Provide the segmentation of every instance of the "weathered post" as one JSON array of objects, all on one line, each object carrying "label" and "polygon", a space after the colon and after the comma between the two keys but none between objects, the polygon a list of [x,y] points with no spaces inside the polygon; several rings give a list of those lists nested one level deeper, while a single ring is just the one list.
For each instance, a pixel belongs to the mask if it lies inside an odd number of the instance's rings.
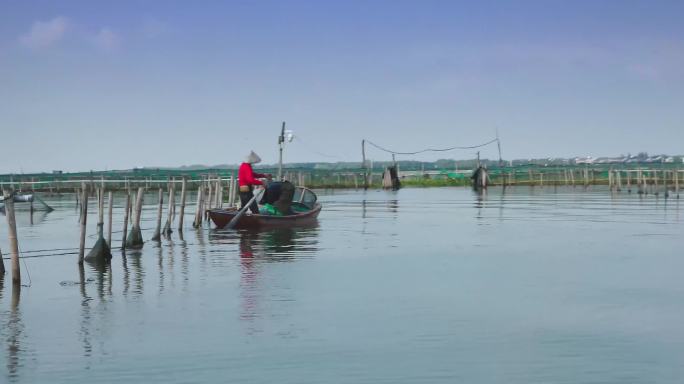
[{"label": "weathered post", "polygon": [[219,176],[217,183],[217,203],[215,207],[219,209],[222,209],[223,199],[223,194],[222,177]]},{"label": "weathered post", "polygon": [[214,191],[213,188],[214,186],[210,179],[209,179],[207,183],[208,185],[208,196],[206,201],[207,205],[207,209],[212,209],[212,205],[213,201],[212,200]]},{"label": "weathered post", "polygon": [[111,252],[109,246],[104,238],[104,189],[101,188],[98,194],[98,207],[99,205],[98,214],[98,224],[97,222],[98,239],[93,247],[85,258],[87,260],[107,260],[111,259]]},{"label": "weathered post", "polygon": [[574,176],[575,170],[573,169],[570,170],[570,176],[571,184],[574,188],[575,184],[575,178]]},{"label": "weathered post", "polygon": [[365,151],[365,140],[366,139],[362,140],[362,166],[364,177],[364,190],[367,190],[369,182],[368,181],[368,173],[366,164]]},{"label": "weathered post", "polygon": [[[132,200],[131,203],[128,208],[129,212],[128,213],[129,221],[130,219],[129,224],[132,225],[134,221],[134,216],[133,211],[134,207],[132,203],[134,202]],[[131,183],[129,182],[128,188],[127,191],[130,199],[133,195]]]},{"label": "weathered post", "polygon": [[185,176],[184,175],[182,179],[181,192],[181,202],[179,220],[179,224],[178,228],[179,232],[182,232],[183,230],[184,215],[186,200],[186,193],[187,181]]},{"label": "weathered post", "polygon": [[140,187],[137,193],[135,213],[135,219],[132,227],[127,239],[126,248],[141,248],[144,244],[141,232],[140,225],[144,195],[144,188]]},{"label": "weathered post", "polygon": [[167,216],[167,220],[163,230],[164,236],[169,236],[172,232],[171,226],[173,225],[175,210],[175,185],[172,180],[169,189],[169,200]]},{"label": "weathered post", "polygon": [[674,177],[675,191],[678,195],[679,191],[679,187],[678,176],[679,171],[677,168],[674,172]]},{"label": "weathered post", "polygon": [[6,215],[8,226],[8,237],[11,256],[11,260],[12,282],[15,287],[19,287],[21,283],[19,260],[19,254],[14,206],[13,193],[4,192],[5,215]]},{"label": "weathered post", "polygon": [[617,174],[617,183],[618,191],[621,191],[622,189],[622,182],[621,177],[621,173],[618,169]]},{"label": "weathered post", "polygon": [[124,249],[126,248],[127,233],[130,207],[131,203],[131,197],[130,192],[127,192],[126,198],[126,202],[124,214],[123,229],[122,234],[123,232],[122,239],[121,248]]},{"label": "weathered post", "polygon": [[162,212],[163,206],[163,188],[159,188],[158,196],[159,194],[158,210],[157,225],[154,234],[151,239],[155,241],[160,241],[161,231]]},{"label": "weathered post", "polygon": [[200,187],[198,187],[197,197],[196,210],[195,218],[193,222],[193,228],[197,228],[201,227],[202,219],[203,221],[202,210],[202,201],[203,189],[200,183]]},{"label": "weathered post", "polygon": [[86,227],[87,218],[88,200],[89,193],[88,191],[88,187],[85,182],[82,183],[81,208],[80,214],[81,216],[80,220],[81,228],[78,263],[82,265],[84,260],[85,250],[85,244],[87,228]]},{"label": "weathered post", "polygon": [[209,181],[207,179],[207,184],[205,188],[205,195],[203,196],[202,205],[202,210],[201,208],[202,216],[203,218],[208,221],[209,219],[208,210],[211,209],[211,198],[212,194],[211,185]]},{"label": "weathered post", "polygon": [[112,228],[112,224],[113,218],[112,220],[113,208],[113,195],[112,191],[108,191],[108,230],[107,243],[111,249]]},{"label": "weathered post", "polygon": [[232,207],[234,206],[235,190],[235,177],[232,173],[230,178],[229,185],[228,207]]},{"label": "weathered post", "polygon": [[609,188],[612,192],[613,189],[612,176],[612,169],[609,169],[608,172],[608,184]]}]

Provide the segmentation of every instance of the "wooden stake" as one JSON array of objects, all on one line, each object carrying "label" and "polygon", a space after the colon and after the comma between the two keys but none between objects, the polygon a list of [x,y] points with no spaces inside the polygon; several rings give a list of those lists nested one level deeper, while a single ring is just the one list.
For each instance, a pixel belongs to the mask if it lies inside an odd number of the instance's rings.
[{"label": "wooden stake", "polygon": [[110,247],[111,249],[112,228],[112,224],[113,202],[113,195],[112,191],[108,191],[108,230],[107,243]]},{"label": "wooden stake", "polygon": [[612,169],[608,171],[608,181],[609,189],[613,190],[612,173],[613,173]]},{"label": "wooden stake", "polygon": [[208,196],[206,202],[207,205],[207,209],[212,209],[212,205],[213,189],[213,185],[209,180],[208,182]]},{"label": "wooden stake", "polygon": [[179,220],[179,224],[178,229],[181,233],[183,229],[184,215],[186,199],[186,187],[187,181],[185,177],[183,177],[182,180],[181,198],[181,202]]},{"label": "wooden stake", "polygon": [[144,195],[144,188],[140,187],[137,192],[135,214],[135,219],[133,225],[129,234],[127,238],[126,247],[129,248],[141,248],[144,243],[141,232],[140,225]]},{"label": "wooden stake", "polygon": [[196,211],[195,218],[193,222],[193,228],[197,228],[201,227],[202,219],[203,219],[202,212],[202,201],[203,189],[201,185],[198,188],[197,196]]},{"label": "wooden stake", "polygon": [[233,207],[234,205],[235,191],[235,186],[236,178],[232,173],[231,176],[229,184],[229,190],[228,205],[229,207]]},{"label": "wooden stake", "polygon": [[130,192],[127,192],[126,197],[126,202],[124,214],[123,229],[122,234],[123,232],[122,239],[121,248],[124,249],[126,248],[127,233],[130,207],[131,203],[131,197]]},{"label": "wooden stake", "polygon": [[221,209],[222,209],[223,199],[223,192],[222,179],[220,176],[217,182],[217,201],[216,208]]},{"label": "wooden stake", "polygon": [[21,283],[19,260],[19,254],[14,206],[13,194],[4,192],[5,212],[8,225],[8,236],[11,255],[11,259],[12,281],[14,286],[18,287]]},{"label": "wooden stake", "polygon": [[571,185],[574,186],[575,186],[574,169],[571,169],[570,172]]},{"label": "wooden stake", "polygon": [[369,185],[368,174],[367,165],[366,167],[365,148],[365,140],[362,140],[362,166],[364,177],[364,190],[367,190]]},{"label": "wooden stake", "polygon": [[169,188],[169,200],[167,216],[167,220],[163,230],[163,232],[166,236],[170,235],[172,231],[171,227],[173,224],[174,219],[175,203],[175,186],[172,181]]},{"label": "wooden stake", "polygon": [[163,188],[159,188],[158,196],[159,194],[158,210],[157,225],[154,234],[151,239],[155,241],[159,241],[161,236],[161,223],[162,219],[163,199]]},{"label": "wooden stake", "polygon": [[675,193],[679,193],[679,187],[678,176],[679,170],[675,170],[674,173]]},{"label": "wooden stake", "polygon": [[82,265],[84,260],[85,252],[85,244],[87,228],[86,229],[88,202],[88,198],[89,194],[88,187],[85,182],[82,185],[81,206],[82,204],[81,213],[81,218],[80,220],[81,228],[78,263]]}]

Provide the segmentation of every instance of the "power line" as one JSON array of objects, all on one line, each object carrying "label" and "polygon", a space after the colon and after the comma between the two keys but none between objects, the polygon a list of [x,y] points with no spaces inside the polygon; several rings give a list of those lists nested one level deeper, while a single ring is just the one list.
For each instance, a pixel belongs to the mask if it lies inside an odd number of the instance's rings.
[{"label": "power line", "polygon": [[457,146],[446,148],[429,148],[418,151],[412,152],[400,152],[391,150],[380,146],[368,140],[365,141],[376,148],[382,151],[393,154],[408,155],[414,155],[426,152],[442,152],[454,150],[459,149],[473,149],[482,147],[499,141],[498,137],[494,139],[482,144],[471,146]]},{"label": "power line", "polygon": [[299,142],[303,144],[304,144],[305,149],[318,155],[329,158],[333,158],[342,160],[346,160],[344,158],[336,155],[332,155],[324,153],[321,152],[313,149],[308,145],[308,143],[303,140],[300,135],[295,135],[294,138],[295,139]]}]

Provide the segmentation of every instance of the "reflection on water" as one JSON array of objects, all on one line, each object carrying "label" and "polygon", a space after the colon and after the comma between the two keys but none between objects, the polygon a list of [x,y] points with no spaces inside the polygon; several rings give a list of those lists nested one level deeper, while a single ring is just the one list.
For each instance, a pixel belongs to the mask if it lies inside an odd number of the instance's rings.
[{"label": "reflection on water", "polygon": [[[47,211],[41,210],[16,210],[15,213],[16,213],[15,218],[18,226],[29,226],[41,224],[45,222],[48,217],[51,213]],[[4,210],[0,210],[0,215],[5,216]]]},{"label": "reflection on water", "polygon": [[[77,270],[73,253],[25,259],[34,284],[21,294],[0,280],[0,359],[8,369],[0,376],[10,382],[112,382],[125,376],[147,382],[217,382],[229,377],[236,382],[299,382],[303,376],[314,382],[499,382],[503,376],[514,383],[579,382],[679,382],[684,375],[684,336],[678,331],[684,318],[683,262],[678,252],[682,228],[679,200],[590,190],[549,187],[492,189],[479,192],[456,188],[350,192],[319,196],[325,207],[317,224],[308,227],[229,231],[206,227],[176,232],[159,242],[147,242],[142,249],[115,253],[111,263],[88,263]],[[20,226],[20,244],[27,249],[73,248],[79,233],[72,199],[51,203],[58,209],[31,224],[28,215]],[[152,203],[144,208],[143,237],[150,239],[157,211]],[[121,227],[123,217],[115,217],[115,226]],[[0,240],[7,237],[0,225]]]},{"label": "reflection on water", "polygon": [[[13,383],[19,379],[20,369],[22,368],[24,355],[26,351],[25,342],[26,337],[24,325],[22,321],[22,314],[19,306],[20,302],[21,288],[10,284],[11,288],[10,308],[8,313],[4,312],[3,316],[1,317],[3,325],[0,333],[2,340],[6,342],[6,357],[7,377]],[[4,290],[4,279],[0,276],[0,292]]]}]

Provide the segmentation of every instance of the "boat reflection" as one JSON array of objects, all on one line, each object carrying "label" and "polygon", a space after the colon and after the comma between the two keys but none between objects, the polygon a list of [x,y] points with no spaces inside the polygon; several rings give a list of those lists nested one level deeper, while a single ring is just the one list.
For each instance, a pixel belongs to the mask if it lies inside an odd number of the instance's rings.
[{"label": "boat reflection", "polygon": [[[255,322],[267,309],[262,307],[262,301],[266,300],[264,291],[268,290],[272,283],[262,283],[262,276],[267,265],[274,262],[290,262],[311,257],[318,251],[318,225],[305,228],[279,228],[266,231],[242,230],[238,232],[238,243],[240,270],[240,319],[248,323],[247,333],[252,334],[261,331]],[[281,303],[294,301],[293,297],[285,298],[281,297],[278,299]],[[279,281],[278,285],[287,287],[288,281]]]}]

